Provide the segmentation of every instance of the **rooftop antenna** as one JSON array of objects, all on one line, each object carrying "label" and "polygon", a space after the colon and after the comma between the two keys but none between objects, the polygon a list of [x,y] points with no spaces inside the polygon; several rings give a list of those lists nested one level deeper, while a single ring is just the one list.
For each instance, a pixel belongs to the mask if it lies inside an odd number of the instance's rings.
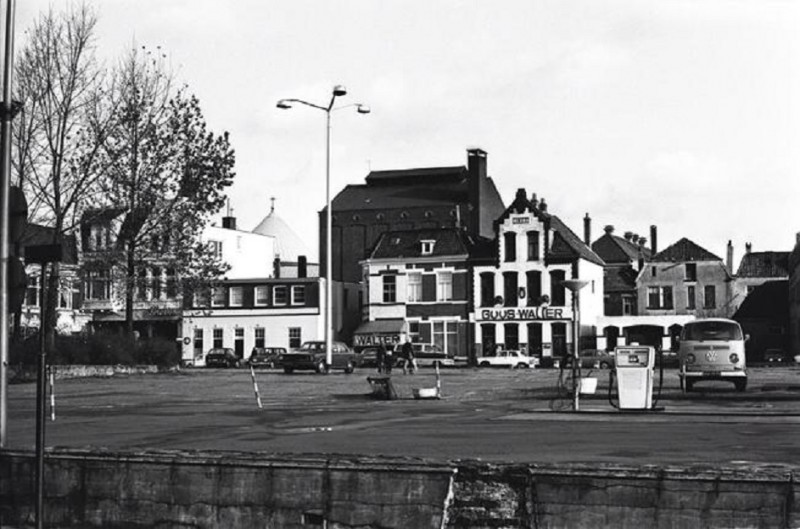
[{"label": "rooftop antenna", "polygon": [[273,196],[274,197],[270,197],[271,206],[270,207],[270,213],[271,215],[274,211],[275,207],[275,197]]}]

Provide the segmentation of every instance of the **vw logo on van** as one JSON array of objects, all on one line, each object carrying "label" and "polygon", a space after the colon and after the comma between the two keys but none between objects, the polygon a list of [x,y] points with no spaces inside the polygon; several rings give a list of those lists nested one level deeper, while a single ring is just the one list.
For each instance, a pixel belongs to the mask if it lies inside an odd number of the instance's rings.
[{"label": "vw logo on van", "polygon": [[706,360],[710,362],[715,362],[717,358],[717,352],[713,349],[705,353]]}]

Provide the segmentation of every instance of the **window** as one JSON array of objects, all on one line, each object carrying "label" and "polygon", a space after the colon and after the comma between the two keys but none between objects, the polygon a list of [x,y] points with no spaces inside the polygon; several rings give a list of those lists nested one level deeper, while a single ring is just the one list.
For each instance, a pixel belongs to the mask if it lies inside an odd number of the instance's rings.
[{"label": "window", "polygon": [[655,266],[654,266],[652,267],[651,268],[651,277],[656,277],[657,275],[657,270]]},{"label": "window", "polygon": [[275,286],[273,289],[273,305],[288,305],[288,291],[286,286]]},{"label": "window", "polygon": [[672,286],[666,286],[662,287],[655,286],[651,287],[648,287],[648,309],[673,309],[673,303]]},{"label": "window", "polygon": [[435,244],[435,240],[421,240],[421,255],[432,255]]},{"label": "window", "polygon": [[383,303],[392,303],[396,302],[396,275],[383,275]]},{"label": "window", "polygon": [[219,348],[223,347],[223,329],[219,328],[213,328],[213,348]]},{"label": "window", "polygon": [[541,323],[527,323],[528,337],[528,354],[537,356],[541,355],[543,342],[542,325]]},{"label": "window", "polygon": [[704,309],[712,309],[716,308],[716,304],[715,285],[707,285],[704,289]]},{"label": "window", "polygon": [[25,305],[29,307],[38,307],[40,299],[40,291],[39,287],[40,275],[28,276],[28,283],[26,291]]},{"label": "window", "polygon": [[459,350],[458,327],[458,322],[452,321],[433,321],[433,343],[437,346],[444,352],[449,355],[455,355]]},{"label": "window", "polygon": [[503,272],[504,294],[504,306],[509,307],[517,307],[518,276],[517,272]]},{"label": "window", "polygon": [[693,284],[687,287],[687,310],[696,310],[696,288]]},{"label": "window", "polygon": [[260,327],[254,328],[254,347],[265,347],[265,329]]},{"label": "window", "polygon": [[268,303],[268,286],[255,286],[255,306],[266,306]]},{"label": "window", "polygon": [[540,259],[539,254],[540,254],[539,245],[539,231],[529,231],[527,234],[527,240],[528,254],[527,259],[530,261],[537,261]]},{"label": "window", "polygon": [[194,291],[193,296],[193,307],[205,307],[209,306],[209,298],[210,292],[208,288],[200,288]]},{"label": "window", "polygon": [[241,307],[243,303],[243,287],[239,286],[229,288],[229,305],[232,307]]},{"label": "window", "polygon": [[536,306],[540,305],[542,296],[541,289],[541,272],[537,271],[528,271],[526,274],[527,298],[527,306]]},{"label": "window", "polygon": [[441,272],[437,274],[437,301],[448,301],[453,299],[453,286],[452,282],[453,280],[451,272]]},{"label": "window", "polygon": [[407,297],[408,302],[420,302],[422,299],[422,277],[420,273],[412,273],[408,275],[408,290]]},{"label": "window", "polygon": [[178,286],[176,276],[176,272],[174,268],[166,268],[166,297],[169,299],[175,299],[178,294]]},{"label": "window", "polygon": [[226,291],[225,287],[220,286],[213,288],[212,294],[211,307],[220,307],[225,305],[226,299]]},{"label": "window", "polygon": [[151,269],[151,278],[150,282],[151,294],[151,299],[156,300],[161,299],[162,287],[162,279],[161,274],[162,272],[160,268],[156,267]]},{"label": "window", "polygon": [[305,305],[305,285],[297,285],[292,287],[292,305]]},{"label": "window", "polygon": [[87,299],[94,300],[108,300],[110,296],[110,274],[108,270],[98,270],[96,271],[89,271],[87,274]]},{"label": "window", "polygon": [[565,279],[565,271],[561,270],[555,270],[550,272],[551,292],[551,306],[565,306],[566,300],[565,288],[563,282]]},{"label": "window", "polygon": [[696,263],[685,263],[685,281],[697,281],[697,267]]},{"label": "window", "polygon": [[293,349],[299,348],[301,345],[301,328],[295,327],[291,327],[288,329],[289,335],[289,347]]},{"label": "window", "polygon": [[634,298],[629,296],[623,296],[622,299],[622,311],[623,315],[634,315]]},{"label": "window", "polygon": [[481,301],[480,304],[483,307],[490,307],[494,305],[495,290],[494,287],[494,274],[491,272],[484,272],[480,274]]},{"label": "window", "polygon": [[211,254],[216,258],[221,260],[223,255],[223,245],[222,241],[211,240],[209,243]]},{"label": "window", "polygon": [[194,354],[195,358],[202,357],[204,346],[204,332],[202,328],[194,328],[193,344]]},{"label": "window", "polygon": [[505,262],[511,262],[516,261],[516,232],[508,232],[504,234]]},{"label": "window", "polygon": [[143,267],[138,270],[135,285],[135,300],[147,300],[147,269]]},{"label": "window", "polygon": [[60,282],[59,291],[58,308],[63,309],[73,309],[73,296],[77,293],[73,283],[71,280],[64,279]]},{"label": "window", "polygon": [[505,323],[504,326],[504,337],[505,347],[508,349],[519,349],[519,323]]}]

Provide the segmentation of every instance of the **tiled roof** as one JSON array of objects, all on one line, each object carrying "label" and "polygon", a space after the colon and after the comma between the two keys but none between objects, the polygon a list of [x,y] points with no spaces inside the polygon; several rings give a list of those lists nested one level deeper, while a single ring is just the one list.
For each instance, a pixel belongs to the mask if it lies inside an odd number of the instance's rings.
[{"label": "tiled roof", "polygon": [[764,318],[768,319],[785,320],[789,312],[788,290],[789,280],[779,280],[777,281],[769,281],[756,287],[744,300],[739,308],[734,315],[733,319],[740,321],[744,319],[760,319]]},{"label": "tiled roof", "polygon": [[744,255],[740,263],[737,274],[738,277],[769,278],[784,278],[789,277],[789,260],[790,252],[752,252]]},{"label": "tiled roof", "polygon": [[[551,216],[550,220],[551,224],[551,228],[555,230],[560,237],[555,238],[551,249],[551,256],[555,258],[571,256],[572,258],[576,255],[583,259],[590,261],[601,266],[605,266],[605,262],[587,245],[565,224],[556,216]],[[559,238],[562,240],[565,246],[562,246]]]},{"label": "tiled roof", "polygon": [[649,261],[651,257],[651,249],[610,233],[606,233],[591,245],[592,250],[596,253],[607,263],[628,263],[637,262],[641,254],[646,261]]},{"label": "tiled roof", "polygon": [[[372,259],[436,257],[467,255],[472,242],[469,236],[462,230],[455,228],[403,230],[385,232],[379,239],[370,255]],[[432,253],[423,257],[421,250],[421,241],[434,240],[435,242]]]},{"label": "tiled roof", "polygon": [[442,167],[422,168],[395,170],[372,171],[366,176],[366,181],[368,185],[405,184],[410,182],[425,183],[430,183],[431,179],[436,179],[442,182],[449,181],[458,181],[467,177],[467,169],[462,166],[456,166],[452,167]]},{"label": "tiled roof", "polygon": [[367,210],[424,207],[461,204],[468,202],[469,194],[466,180],[459,182],[432,182],[425,184],[372,185],[347,185],[333,200],[333,211]]},{"label": "tiled roof", "polygon": [[676,262],[699,261],[722,261],[722,259],[701,247],[687,238],[683,238],[652,257],[651,261],[660,262]]}]

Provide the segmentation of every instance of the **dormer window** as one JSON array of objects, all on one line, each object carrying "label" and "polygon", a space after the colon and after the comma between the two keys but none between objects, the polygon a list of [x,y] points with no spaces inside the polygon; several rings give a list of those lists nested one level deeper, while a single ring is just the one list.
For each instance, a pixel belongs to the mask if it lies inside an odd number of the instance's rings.
[{"label": "dormer window", "polygon": [[421,255],[432,255],[435,244],[435,240],[421,240]]}]

